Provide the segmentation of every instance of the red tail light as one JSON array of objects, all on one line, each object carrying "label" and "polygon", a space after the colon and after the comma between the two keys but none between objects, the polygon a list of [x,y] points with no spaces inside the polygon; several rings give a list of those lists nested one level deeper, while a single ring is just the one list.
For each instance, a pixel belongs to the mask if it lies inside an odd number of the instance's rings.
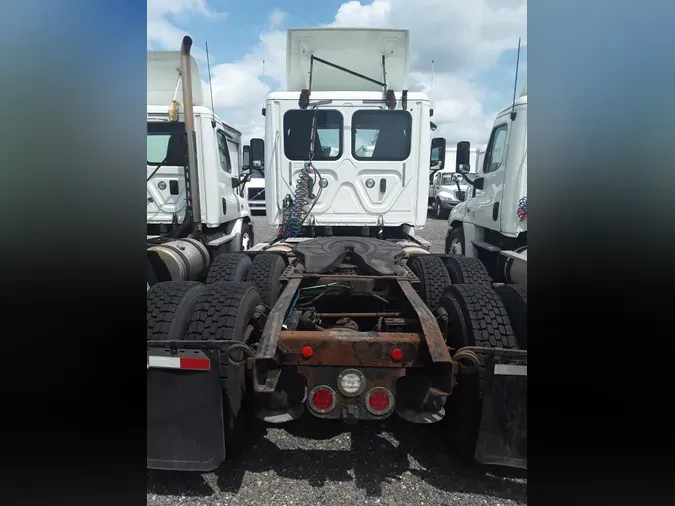
[{"label": "red tail light", "polygon": [[373,415],[383,415],[389,412],[394,407],[394,401],[393,394],[385,388],[381,387],[376,387],[369,391],[366,396],[366,407]]},{"label": "red tail light", "polygon": [[332,388],[323,385],[316,387],[310,392],[309,401],[310,408],[319,413],[326,413],[331,411],[336,406],[336,393]]}]

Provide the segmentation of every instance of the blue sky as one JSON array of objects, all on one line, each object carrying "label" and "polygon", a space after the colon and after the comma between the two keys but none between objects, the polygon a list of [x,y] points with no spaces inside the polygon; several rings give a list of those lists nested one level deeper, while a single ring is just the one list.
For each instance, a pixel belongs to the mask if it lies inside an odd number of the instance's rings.
[{"label": "blue sky", "polygon": [[[212,72],[215,103],[219,116],[249,137],[262,135],[263,121],[260,111],[268,92],[283,88],[285,77],[285,29],[326,25],[364,27],[390,27],[410,29],[413,58],[410,88],[426,91],[434,103],[435,121],[440,127],[435,134],[445,136],[450,144],[464,139],[478,145],[486,142],[494,115],[509,103],[512,97],[518,37],[522,37],[518,92],[522,85],[527,66],[526,1],[519,0],[321,0],[148,0],[148,49],[178,49],[182,36],[188,33],[194,40],[198,56],[203,57],[204,42],[208,41]],[[435,62],[434,88],[430,90],[432,58]],[[203,75],[207,77],[205,60],[200,65]],[[263,58],[266,62],[263,77]]]}]

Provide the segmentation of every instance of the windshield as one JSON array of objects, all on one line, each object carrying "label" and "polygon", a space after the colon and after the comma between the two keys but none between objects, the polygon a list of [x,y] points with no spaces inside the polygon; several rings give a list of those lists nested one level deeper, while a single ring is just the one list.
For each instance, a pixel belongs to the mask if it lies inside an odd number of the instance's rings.
[{"label": "windshield", "polygon": [[[290,110],[284,114],[284,155],[290,160],[308,160],[310,147],[312,124],[315,110]],[[343,130],[343,116],[338,110],[320,109],[316,111],[316,121],[317,135],[314,152],[314,160],[338,160],[342,154]]]},{"label": "windshield", "polygon": [[411,131],[412,117],[408,111],[396,110],[359,110],[352,115],[352,155],[358,160],[383,161],[403,161],[409,157],[411,149]]},{"label": "windshield", "polygon": [[147,122],[147,165],[185,166],[187,162],[187,145],[185,137],[185,124],[181,122],[172,123],[166,122]]},{"label": "windshield", "polygon": [[250,173],[252,179],[255,178],[263,178],[264,180],[264,170],[259,167],[260,166],[254,165],[251,169]]}]

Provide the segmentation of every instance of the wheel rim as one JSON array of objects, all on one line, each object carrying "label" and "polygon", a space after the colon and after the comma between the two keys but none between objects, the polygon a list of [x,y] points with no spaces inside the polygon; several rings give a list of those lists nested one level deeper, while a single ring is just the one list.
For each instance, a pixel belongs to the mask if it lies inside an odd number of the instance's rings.
[{"label": "wheel rim", "polygon": [[436,203],[435,210],[436,208],[436,215],[439,219],[441,216],[441,208],[440,203]]},{"label": "wheel rim", "polygon": [[250,237],[248,233],[244,233],[242,237],[242,250],[244,251],[248,250],[251,246],[250,241],[251,243]]},{"label": "wheel rim", "polygon": [[456,238],[452,240],[450,247],[450,253],[454,255],[463,255],[462,246],[460,240]]}]

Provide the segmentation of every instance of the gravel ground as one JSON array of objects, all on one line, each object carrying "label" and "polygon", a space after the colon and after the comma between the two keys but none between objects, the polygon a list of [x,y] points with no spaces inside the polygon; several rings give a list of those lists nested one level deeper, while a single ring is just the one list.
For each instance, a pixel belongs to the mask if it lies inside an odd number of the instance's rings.
[{"label": "gravel ground", "polygon": [[[505,505],[527,504],[527,473],[509,469],[465,465],[447,452],[442,425],[414,426],[394,417],[380,424],[366,424],[353,427],[331,422],[312,423],[311,415],[307,414],[299,420],[281,429],[259,422],[252,423],[247,436],[249,441],[241,455],[228,459],[217,472],[203,474],[151,471],[147,472],[147,505],[175,505],[250,505],[261,506],[367,505],[398,506]],[[430,217],[421,235],[432,243],[434,252],[442,252],[446,231],[446,220],[436,220]],[[265,216],[256,216],[254,229],[257,241],[267,241],[275,231],[267,225]]]}]

